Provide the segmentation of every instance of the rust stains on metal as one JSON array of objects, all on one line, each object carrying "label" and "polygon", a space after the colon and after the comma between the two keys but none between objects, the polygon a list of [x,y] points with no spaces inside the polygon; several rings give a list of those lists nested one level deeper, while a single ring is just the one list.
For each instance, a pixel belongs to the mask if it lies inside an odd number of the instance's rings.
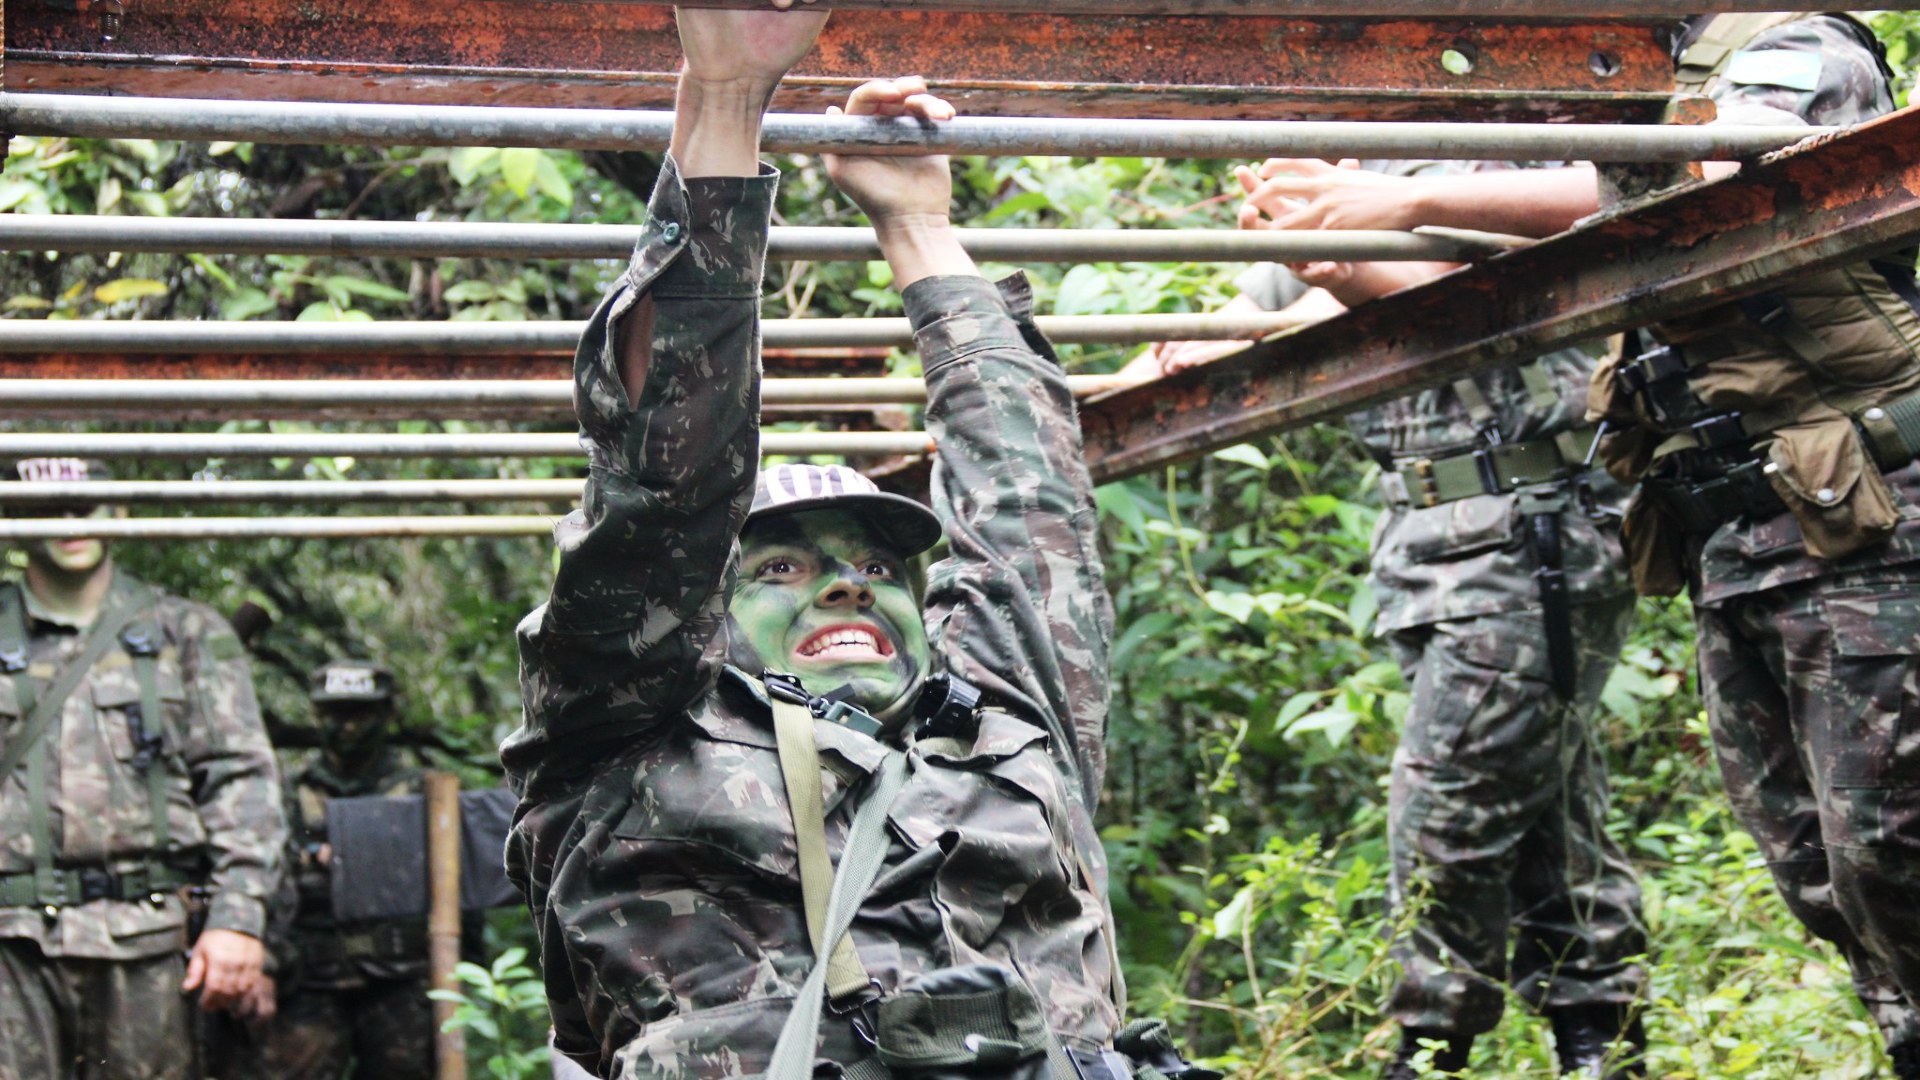
[{"label": "rust stains on metal", "polygon": [[[1653,25],[1622,20],[1567,24],[1211,16],[1057,16],[907,12],[834,21],[815,54],[793,74],[777,108],[815,112],[867,77],[906,70],[924,73],[974,114],[1248,118],[1656,120],[1670,90],[1670,64]],[[95,18],[85,12],[17,1],[6,49],[8,89],[278,99],[600,107],[662,107],[670,98],[680,52],[668,9],[620,3],[313,4],[305,0],[140,0],[114,42],[102,43]]]},{"label": "rust stains on metal", "polygon": [[1723,181],[1691,187],[1526,249],[1514,251],[1199,368],[1092,402],[1081,410],[1090,460],[1099,479],[1110,480],[1260,436],[1340,416],[1357,408],[1550,351],[1753,294],[1803,274],[1883,253],[1920,239],[1920,111],[1909,108],[1838,137],[1771,157]]}]

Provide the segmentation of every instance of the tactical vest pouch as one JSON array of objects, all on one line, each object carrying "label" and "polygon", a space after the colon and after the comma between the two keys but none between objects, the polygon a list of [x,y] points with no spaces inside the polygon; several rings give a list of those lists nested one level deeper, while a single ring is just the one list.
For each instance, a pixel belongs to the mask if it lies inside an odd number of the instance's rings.
[{"label": "tactical vest pouch", "polygon": [[1783,428],[1776,432],[1770,450],[1771,471],[1768,475],[1777,494],[1799,524],[1808,554],[1824,559],[1838,559],[1885,541],[1891,536],[1900,519],[1891,490],[1851,423],[1843,417]]},{"label": "tactical vest pouch", "polygon": [[999,965],[975,964],[927,972],[910,981],[879,1005],[877,1036],[879,1057],[900,1080],[962,1080],[966,1078],[1003,1077],[1012,1080],[1053,1080],[1048,1054],[1052,1038],[1039,1000],[1018,974]]},{"label": "tactical vest pouch", "polygon": [[1673,596],[1683,592],[1687,583],[1687,531],[1673,515],[1665,499],[1643,487],[1634,492],[1627,505],[1621,527],[1622,543],[1636,590],[1642,596]]}]

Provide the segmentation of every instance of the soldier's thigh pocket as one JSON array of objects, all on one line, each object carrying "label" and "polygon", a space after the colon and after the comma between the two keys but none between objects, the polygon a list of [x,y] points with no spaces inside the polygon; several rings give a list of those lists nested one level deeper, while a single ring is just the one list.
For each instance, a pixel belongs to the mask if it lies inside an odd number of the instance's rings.
[{"label": "soldier's thigh pocket", "polygon": [[1887,581],[1854,582],[1827,592],[1820,604],[1831,638],[1831,663],[1826,686],[1808,688],[1803,699],[1824,716],[1809,716],[1802,726],[1812,744],[1808,748],[1823,764],[1833,785],[1855,787],[1920,787],[1920,568],[1913,573]]}]

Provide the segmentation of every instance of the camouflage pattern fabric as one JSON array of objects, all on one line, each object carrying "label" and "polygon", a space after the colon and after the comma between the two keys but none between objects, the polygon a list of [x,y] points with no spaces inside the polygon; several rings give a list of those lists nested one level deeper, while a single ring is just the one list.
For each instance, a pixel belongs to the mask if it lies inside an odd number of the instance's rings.
[{"label": "camouflage pattern fabric", "polygon": [[[592,465],[584,506],[556,531],[562,557],[550,600],[520,625],[525,723],[503,746],[503,760],[523,802],[507,861],[537,920],[558,1048],[603,1076],[745,1077],[763,1071],[794,994],[813,963],[804,921],[793,833],[768,707],[756,674],[726,668],[726,611],[757,462],[757,317],[773,178],[683,181],[668,164],[634,263],[592,320],[576,360],[576,403]],[[933,278],[905,290],[929,385],[928,425],[940,445],[933,496],[952,543],[950,557],[929,572],[925,621],[939,664],[989,693],[975,733],[911,745],[912,780],[891,813],[892,850],[851,931],[863,964],[886,992],[922,971],[978,961],[1018,967],[1048,1007],[1050,1024],[1074,1045],[1105,1046],[1118,1026],[1118,982],[1107,925],[1104,860],[1087,808],[1101,778],[1111,620],[1074,407],[1059,366],[1031,326],[1023,282],[1000,293],[979,278]],[[887,746],[847,727],[819,722],[829,847],[838,853],[850,818],[847,794],[883,761]],[[652,324],[652,360],[636,406],[628,404],[614,345],[644,303]],[[825,1024],[823,1057],[848,1063],[870,1053],[843,1016]]]},{"label": "camouflage pattern fabric", "polygon": [[[1425,508],[1390,502],[1375,529],[1370,580],[1379,608],[1374,629],[1387,637],[1414,695],[1390,778],[1390,846],[1396,907],[1417,909],[1394,951],[1405,972],[1386,1008],[1403,1025],[1472,1034],[1492,1029],[1503,1011],[1507,986],[1537,1008],[1635,1000],[1644,993],[1646,974],[1635,960],[1647,947],[1637,880],[1624,854],[1604,832],[1609,780],[1589,726],[1631,623],[1631,593],[1615,528],[1574,510],[1561,515],[1575,635],[1582,662],[1577,700],[1562,703],[1550,682],[1534,557],[1523,539],[1515,495],[1484,495]],[[1385,469],[1407,460],[1468,452],[1482,445],[1480,431],[1458,392],[1448,384],[1350,415],[1348,426]],[[1547,438],[1580,426],[1595,359],[1583,350],[1567,348],[1539,360],[1554,400],[1538,400],[1516,367],[1474,377],[1507,441]],[[1264,307],[1279,308],[1306,291],[1283,267],[1266,265],[1242,276],[1239,286]],[[1592,476],[1596,506],[1617,511],[1625,492],[1598,472]],[[1367,168],[1410,175],[1441,166],[1424,162],[1369,162]]]},{"label": "camouflage pattern fabric", "polygon": [[[1920,1015],[1913,1007],[1920,984],[1920,936],[1914,933],[1915,912],[1920,910],[1920,567],[1912,564],[1852,571],[1744,595],[1698,612],[1702,677],[1721,769],[1736,811],[1758,842],[1785,900],[1810,931],[1837,945],[1852,967],[1857,990],[1892,1045],[1920,1039]],[[1911,503],[1913,531],[1920,532],[1920,504]],[[1920,481],[1903,486],[1920,495]]]},{"label": "camouflage pattern fabric", "polygon": [[46,956],[33,940],[0,938],[0,1080],[188,1080],[196,1075],[191,1019],[193,1001],[178,990],[186,965],[178,952],[113,960]]},{"label": "camouflage pattern fabric", "polygon": [[352,990],[305,990],[283,998],[265,1040],[236,1052],[230,1063],[209,1076],[209,1080],[403,1080],[431,1078],[435,1073],[435,1027],[426,978],[370,981]]},{"label": "camouflage pattern fabric", "polygon": [[[1695,543],[1690,589],[1694,600],[1704,695],[1728,795],[1742,824],[1756,837],[1788,905],[1812,932],[1835,943],[1852,966],[1857,991],[1891,1046],[1920,1043],[1920,954],[1911,920],[1920,901],[1920,464],[1886,475],[1898,523],[1888,541],[1840,560],[1808,556],[1799,526],[1789,512],[1764,521],[1733,521]],[[1850,123],[1883,112],[1892,105],[1877,59],[1847,20],[1823,15],[1769,31],[1748,46],[1710,90],[1728,122]]]},{"label": "camouflage pattern fabric", "polygon": [[[169,824],[173,849],[164,860],[189,869],[203,868],[212,896],[206,926],[261,936],[285,830],[274,758],[260,718],[244,650],[223,618],[201,605],[162,594],[154,612],[162,638],[157,680],[166,722]],[[96,663],[49,730],[39,750],[51,752],[49,779],[53,859],[61,865],[118,867],[155,856],[145,776],[137,767],[127,711],[142,696],[130,658],[116,647]],[[178,896],[163,901],[102,899],[65,908],[52,920],[35,907],[0,908],[0,938],[34,942],[46,956],[131,961],[181,950],[187,913]],[[43,690],[63,663],[84,649],[84,631],[42,609],[27,592],[29,674]],[[30,872],[33,866],[25,767],[0,780],[0,873]],[[0,730],[21,722],[11,680],[0,679]],[[138,586],[129,574],[115,570],[115,595]]]},{"label": "camouflage pattern fabric", "polygon": [[1638,962],[1646,949],[1638,883],[1625,855],[1604,831],[1608,799],[1607,776],[1589,724],[1634,616],[1631,596],[1574,606],[1581,661],[1578,701],[1564,705],[1551,688],[1542,617],[1537,609],[1434,623],[1392,633],[1389,641],[1412,687],[1413,701],[1391,771],[1390,835],[1395,905],[1417,912],[1394,952],[1405,973],[1388,1000],[1386,1012],[1404,1025],[1475,1035],[1495,1027],[1503,1011],[1508,988],[1536,1009],[1634,1001],[1643,995],[1647,977]]}]

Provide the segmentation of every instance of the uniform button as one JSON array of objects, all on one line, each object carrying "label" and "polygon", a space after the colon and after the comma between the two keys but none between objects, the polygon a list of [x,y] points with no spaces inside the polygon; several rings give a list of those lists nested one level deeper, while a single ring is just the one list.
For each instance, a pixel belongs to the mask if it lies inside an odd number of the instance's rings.
[{"label": "uniform button", "polygon": [[1822,488],[1817,492],[1816,497],[1818,501],[1824,504],[1832,503],[1837,497],[1836,492],[1830,488]]},{"label": "uniform button", "polygon": [[1864,419],[1876,422],[1884,419],[1886,416],[1884,409],[1877,407],[1871,407],[1864,412]]},{"label": "uniform button", "polygon": [[665,223],[662,229],[662,235],[664,240],[669,243],[677,242],[680,238],[683,229],[679,223],[670,221]]}]

